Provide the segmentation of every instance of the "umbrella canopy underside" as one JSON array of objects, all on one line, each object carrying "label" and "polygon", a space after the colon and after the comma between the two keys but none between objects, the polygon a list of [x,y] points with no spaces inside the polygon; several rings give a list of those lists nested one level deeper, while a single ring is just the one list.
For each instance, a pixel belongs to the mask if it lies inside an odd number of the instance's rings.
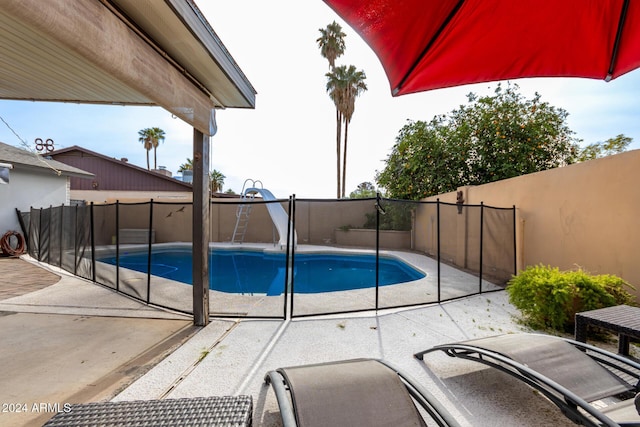
[{"label": "umbrella canopy underside", "polygon": [[640,67],[640,0],[525,0],[511,1],[489,0],[445,0],[437,1],[415,0],[324,0],[330,7],[361,35],[378,56],[386,72],[394,96],[427,90],[476,83],[528,77],[579,77],[610,80]]}]

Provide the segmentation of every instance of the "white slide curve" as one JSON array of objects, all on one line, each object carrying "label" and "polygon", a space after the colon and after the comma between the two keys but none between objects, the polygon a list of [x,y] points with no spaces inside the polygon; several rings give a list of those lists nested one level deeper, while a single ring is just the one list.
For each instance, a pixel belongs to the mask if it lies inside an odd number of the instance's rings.
[{"label": "white slide curve", "polygon": [[[266,206],[273,222],[279,235],[279,244],[281,248],[286,247],[287,243],[288,219],[288,215],[280,203],[267,203]],[[252,187],[245,190],[244,194],[259,193],[264,201],[271,201],[278,200],[268,189]],[[297,235],[295,230],[293,230],[293,246],[295,247],[297,243]]]}]

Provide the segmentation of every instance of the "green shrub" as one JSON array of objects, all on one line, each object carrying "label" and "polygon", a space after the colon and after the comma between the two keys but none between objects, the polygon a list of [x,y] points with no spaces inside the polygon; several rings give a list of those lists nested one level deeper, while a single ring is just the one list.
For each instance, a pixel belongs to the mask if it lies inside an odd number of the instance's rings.
[{"label": "green shrub", "polygon": [[564,332],[573,332],[575,313],[594,309],[623,304],[630,304],[633,300],[633,296],[625,289],[634,289],[631,285],[622,279],[612,275],[592,275],[582,270],[563,271],[549,266],[538,265],[528,267],[510,280],[506,289],[509,295],[510,302],[522,312],[524,323],[535,329],[553,329]]},{"label": "green shrub", "polygon": [[[379,216],[379,229],[383,230],[406,231],[411,230],[411,213],[415,205],[397,202],[390,202],[383,200],[380,203],[385,213]],[[377,222],[377,216],[375,212],[370,213],[365,213],[366,220],[363,226],[366,229],[375,229]]]}]

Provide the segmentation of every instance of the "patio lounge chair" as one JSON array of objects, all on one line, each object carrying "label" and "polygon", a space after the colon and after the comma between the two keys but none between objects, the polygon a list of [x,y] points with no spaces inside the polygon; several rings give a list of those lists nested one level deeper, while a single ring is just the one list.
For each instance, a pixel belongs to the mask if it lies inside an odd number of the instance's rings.
[{"label": "patio lounge chair", "polygon": [[640,390],[640,364],[628,358],[576,341],[553,336],[523,333],[503,335],[436,346],[415,354],[421,361],[426,353],[440,350],[452,357],[462,358],[482,363],[512,375],[540,392],[558,407],[573,422],[587,426],[640,426],[640,415],[634,404],[634,397]]},{"label": "patio lounge chair", "polygon": [[428,425],[416,406],[415,401],[428,413],[434,425],[445,426],[458,426],[458,424],[433,396],[395,368],[382,361],[374,359],[357,359],[277,369],[266,374],[265,382],[272,385],[277,399],[284,427],[324,427],[328,426],[371,427],[385,427],[424,426]]}]

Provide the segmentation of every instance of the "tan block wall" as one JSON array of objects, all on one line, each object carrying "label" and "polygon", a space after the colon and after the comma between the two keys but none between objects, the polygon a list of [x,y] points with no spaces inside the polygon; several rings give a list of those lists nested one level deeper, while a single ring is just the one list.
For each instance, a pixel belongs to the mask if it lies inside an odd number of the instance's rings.
[{"label": "tan block wall", "polygon": [[117,201],[124,203],[147,202],[152,199],[161,202],[192,202],[192,193],[188,191],[181,192],[161,191],[108,191],[86,190],[70,190],[70,198],[74,200],[83,200],[88,203],[93,202],[97,204],[105,204],[114,203]]},{"label": "tan block wall", "polygon": [[[594,274],[615,274],[640,289],[640,262],[639,256],[640,234],[640,188],[640,149],[621,154],[479,186],[461,188],[465,193],[465,203],[508,207],[513,205],[517,207],[516,225],[518,269],[541,263],[565,269],[580,267]],[[453,192],[427,199],[454,203],[457,195]],[[640,296],[637,288],[634,295]]]}]

